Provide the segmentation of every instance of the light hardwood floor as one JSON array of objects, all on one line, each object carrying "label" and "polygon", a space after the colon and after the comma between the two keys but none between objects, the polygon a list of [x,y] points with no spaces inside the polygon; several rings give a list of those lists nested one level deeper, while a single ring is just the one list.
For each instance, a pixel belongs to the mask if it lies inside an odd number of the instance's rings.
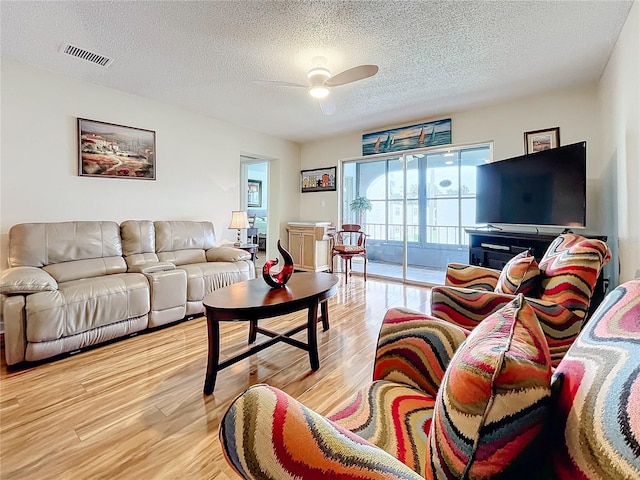
[{"label": "light hardwood floor", "polygon": [[[231,401],[249,386],[256,383],[268,383],[280,388],[320,413],[329,413],[371,379],[375,345],[382,317],[390,306],[406,306],[425,312],[429,312],[430,292],[428,288],[353,277],[345,287],[342,275],[339,291],[329,302],[330,330],[318,333],[320,368],[316,373],[310,370],[307,352],[280,343],[219,372],[214,396],[205,396],[202,392],[206,363],[206,319],[202,317],[24,370],[8,370],[3,360],[0,381],[0,479],[232,479],[237,478],[222,456],[218,436],[219,422]],[[248,325],[244,322],[224,323],[221,329],[221,360],[246,348]],[[266,328],[282,331],[305,321],[306,313],[300,312],[264,321]],[[302,331],[295,337],[307,341]]]}]

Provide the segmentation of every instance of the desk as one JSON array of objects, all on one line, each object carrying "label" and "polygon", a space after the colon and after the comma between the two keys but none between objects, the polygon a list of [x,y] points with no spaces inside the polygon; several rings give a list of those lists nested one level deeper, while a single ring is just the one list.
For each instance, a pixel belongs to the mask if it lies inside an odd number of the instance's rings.
[{"label": "desk", "polygon": [[[204,297],[203,302],[206,310],[208,337],[208,357],[204,388],[204,393],[208,395],[213,393],[218,371],[246,358],[276,343],[283,342],[309,352],[311,370],[318,370],[320,365],[317,344],[318,305],[321,310],[321,318],[324,331],[329,328],[328,308],[327,300],[337,292],[338,278],[333,274],[305,272],[306,273],[294,273],[284,288],[272,289],[260,278],[236,283],[214,291]],[[220,344],[220,336],[219,321],[249,321],[249,344],[254,344],[259,333],[271,338],[223,362],[219,362]],[[261,328],[258,324],[259,320],[287,314],[308,308],[307,322],[283,333],[279,333]],[[291,338],[294,334],[307,329],[307,343]]]}]

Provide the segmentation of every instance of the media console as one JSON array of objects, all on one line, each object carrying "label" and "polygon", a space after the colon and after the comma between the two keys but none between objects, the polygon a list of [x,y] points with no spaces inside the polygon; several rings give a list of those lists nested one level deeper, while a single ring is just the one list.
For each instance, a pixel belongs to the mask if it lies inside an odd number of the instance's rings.
[{"label": "media console", "polygon": [[[543,234],[512,232],[468,228],[464,230],[469,236],[469,264],[486,267],[498,270],[502,270],[508,261],[519,253],[529,250],[539,262],[552,241],[557,238],[557,234]],[[597,281],[594,293],[590,304],[589,317],[603,299],[606,293],[608,286],[604,279],[601,271]],[[607,236],[586,236],[590,238],[594,238],[607,242]]]}]

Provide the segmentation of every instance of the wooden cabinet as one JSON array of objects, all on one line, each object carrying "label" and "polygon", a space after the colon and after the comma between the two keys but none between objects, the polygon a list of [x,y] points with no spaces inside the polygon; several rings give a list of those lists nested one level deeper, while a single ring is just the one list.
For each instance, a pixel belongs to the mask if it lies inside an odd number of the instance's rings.
[{"label": "wooden cabinet", "polygon": [[330,270],[330,244],[329,235],[334,229],[329,222],[290,222],[287,227],[288,233],[288,249],[292,256],[294,261],[294,268],[297,270],[318,272]]}]

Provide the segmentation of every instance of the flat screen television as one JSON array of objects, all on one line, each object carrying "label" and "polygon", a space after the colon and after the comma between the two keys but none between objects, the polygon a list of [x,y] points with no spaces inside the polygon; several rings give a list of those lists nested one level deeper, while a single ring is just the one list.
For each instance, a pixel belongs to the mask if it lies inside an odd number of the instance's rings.
[{"label": "flat screen television", "polygon": [[540,226],[555,226],[569,228],[585,227],[586,219],[586,142],[578,143],[485,164],[477,167],[476,224],[510,224]]}]

